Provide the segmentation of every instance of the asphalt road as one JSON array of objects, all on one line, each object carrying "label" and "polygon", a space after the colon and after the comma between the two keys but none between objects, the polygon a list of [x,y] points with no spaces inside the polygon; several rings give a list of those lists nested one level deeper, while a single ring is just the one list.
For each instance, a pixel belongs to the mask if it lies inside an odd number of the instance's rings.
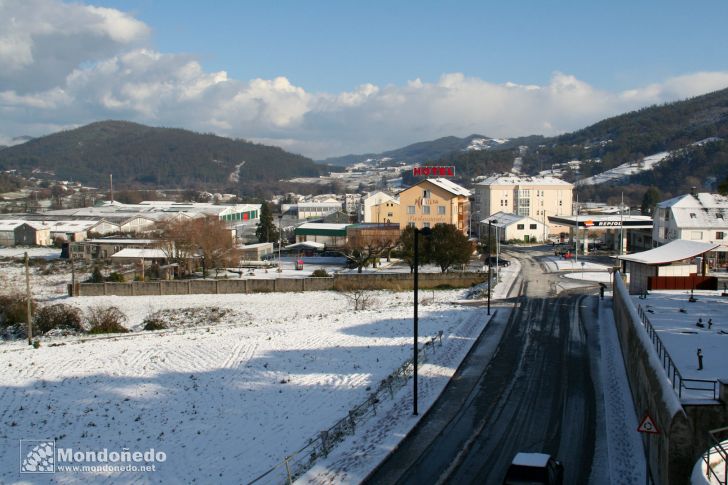
[{"label": "asphalt road", "polygon": [[518,255],[522,265],[521,281],[517,283],[521,295],[507,322],[502,323],[500,343],[487,364],[477,357],[482,347],[493,346],[493,338],[481,338],[450,385],[418,426],[365,482],[375,484],[407,484],[456,483],[500,484],[513,457],[519,451],[550,453],[565,464],[564,484],[588,483],[595,441],[595,397],[588,354],[585,328],[580,309],[584,296],[578,292],[558,293],[558,276],[545,274],[529,251]]}]

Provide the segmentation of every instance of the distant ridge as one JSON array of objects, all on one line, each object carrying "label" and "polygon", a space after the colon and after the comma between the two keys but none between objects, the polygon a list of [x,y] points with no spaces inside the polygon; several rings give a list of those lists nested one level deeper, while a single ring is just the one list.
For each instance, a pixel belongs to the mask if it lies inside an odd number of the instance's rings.
[{"label": "distant ridge", "polygon": [[0,169],[17,169],[28,173],[36,169],[56,174],[56,178],[73,180],[92,185],[105,186],[111,172],[114,176],[114,182],[120,185],[152,185],[158,187],[192,187],[199,186],[225,188],[243,192],[260,184],[273,185],[281,179],[299,176],[318,176],[323,169],[306,157],[289,153],[279,148],[180,129],[151,127],[124,121],[101,121],[78,128],[29,140],[22,144],[0,149]]}]

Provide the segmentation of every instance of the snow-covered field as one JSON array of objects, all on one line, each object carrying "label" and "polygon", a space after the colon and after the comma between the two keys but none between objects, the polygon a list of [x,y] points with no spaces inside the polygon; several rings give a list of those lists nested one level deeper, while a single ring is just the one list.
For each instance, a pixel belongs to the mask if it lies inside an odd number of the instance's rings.
[{"label": "snow-covered field", "polygon": [[[722,297],[719,292],[695,291],[697,302],[689,303],[690,291],[677,291],[654,291],[644,300],[635,295],[633,299],[635,306],[641,305],[667,349],[683,377],[687,379],[728,379],[728,297]],[[704,370],[698,370],[697,351],[702,348]],[[704,397],[700,391],[683,391],[683,397]],[[704,328],[696,326],[699,317],[704,324]],[[708,328],[709,318],[713,323],[712,328]]]},{"label": "snow-covered field", "polygon": [[[166,460],[149,473],[114,472],[80,473],[63,472],[52,475],[55,483],[130,481],[174,483],[246,482],[305,445],[308,439],[347,415],[348,410],[365,400],[372,388],[411,356],[412,293],[375,292],[368,310],[356,311],[344,295],[333,292],[270,294],[63,298],[59,300],[83,309],[114,304],[126,314],[129,328],[137,329],[145,317],[157,311],[183,309],[176,313],[196,318],[200,309],[218,308],[219,319],[213,325],[154,332],[137,332],[109,337],[44,337],[38,350],[19,342],[0,343],[3,371],[0,377],[0,482],[15,482],[23,478],[42,479],[44,475],[19,476],[18,449],[20,439],[56,439],[56,446],[80,451],[115,450],[143,451],[151,448],[166,453]],[[424,399],[434,400],[486,323],[481,309],[454,306],[450,303],[463,295],[462,291],[421,292],[420,333],[422,340],[444,331],[441,360],[423,366],[420,373]],[[393,417],[389,425],[402,432],[415,423]],[[348,476],[347,464],[338,463],[336,473]],[[366,461],[357,468],[360,474],[376,464]]]}]

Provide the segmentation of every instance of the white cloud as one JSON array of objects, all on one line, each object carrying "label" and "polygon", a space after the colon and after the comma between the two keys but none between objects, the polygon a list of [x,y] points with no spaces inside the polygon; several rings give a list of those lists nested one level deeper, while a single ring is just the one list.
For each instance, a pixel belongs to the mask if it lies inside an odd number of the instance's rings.
[{"label": "white cloud", "polygon": [[146,41],[150,32],[149,27],[125,13],[116,10],[76,4],[68,4],[50,0],[2,0],[0,6],[0,90],[10,89],[18,92],[40,90],[58,86],[68,74],[82,63],[96,61],[114,54],[121,48],[140,45]]},{"label": "white cloud", "polygon": [[50,127],[68,127],[102,119],[124,119],[155,125],[174,126],[273,144],[316,158],[341,154],[380,151],[447,135],[463,136],[474,133],[500,138],[534,134],[552,135],[578,129],[603,118],[651,104],[677,100],[728,86],[728,72],[702,72],[675,77],[661,82],[620,92],[603,91],[567,73],[555,72],[547,84],[494,83],[459,73],[446,73],[432,83],[417,78],[402,85],[376,86],[367,82],[344,93],[313,93],[283,77],[245,81],[230,79],[225,71],[206,72],[193,56],[158,52],[146,45],[150,28],[128,15],[115,10],[44,0],[30,0],[22,2],[0,1],[0,99],[0,137],[47,134]]}]

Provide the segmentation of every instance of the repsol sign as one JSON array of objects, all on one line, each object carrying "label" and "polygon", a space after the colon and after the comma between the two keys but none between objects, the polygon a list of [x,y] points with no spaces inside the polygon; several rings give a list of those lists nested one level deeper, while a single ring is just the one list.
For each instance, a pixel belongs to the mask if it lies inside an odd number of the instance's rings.
[{"label": "repsol sign", "polygon": [[428,166],[424,167],[413,167],[413,176],[438,177],[453,177],[455,166]]}]

